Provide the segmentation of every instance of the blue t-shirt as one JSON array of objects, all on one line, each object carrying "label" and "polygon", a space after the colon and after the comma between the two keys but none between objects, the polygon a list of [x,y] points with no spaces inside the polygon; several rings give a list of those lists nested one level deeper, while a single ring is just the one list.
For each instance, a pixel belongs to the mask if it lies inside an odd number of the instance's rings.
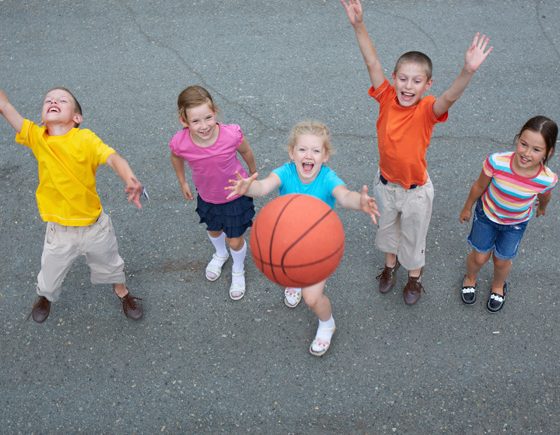
[{"label": "blue t-shirt", "polygon": [[280,178],[281,184],[279,191],[279,195],[292,194],[306,194],[317,198],[323,201],[332,208],[335,206],[336,200],[332,193],[337,186],[345,184],[337,175],[334,171],[322,164],[322,167],[316,178],[311,183],[307,184],[302,183],[297,173],[297,170],[294,162],[289,162],[272,171]]}]

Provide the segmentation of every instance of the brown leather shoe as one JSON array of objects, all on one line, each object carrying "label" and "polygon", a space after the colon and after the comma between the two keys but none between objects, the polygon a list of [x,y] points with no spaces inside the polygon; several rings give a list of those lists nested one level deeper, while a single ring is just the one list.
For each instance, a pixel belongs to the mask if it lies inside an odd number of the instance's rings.
[{"label": "brown leather shoe", "polygon": [[129,291],[124,297],[119,297],[122,303],[123,310],[127,318],[134,320],[138,320],[142,318],[143,314],[143,310],[141,305],[138,301],[142,299],[132,296]]},{"label": "brown leather shoe", "polygon": [[50,301],[43,296],[39,296],[35,302],[32,309],[32,317],[35,322],[40,323],[44,322],[48,318],[50,311]]},{"label": "brown leather shoe", "polygon": [[376,278],[379,282],[379,289],[380,293],[384,294],[388,292],[393,288],[395,284],[397,279],[396,272],[400,266],[400,264],[397,259],[395,266],[391,267],[385,266],[383,270]]},{"label": "brown leather shoe", "polygon": [[421,275],[417,277],[408,276],[408,281],[403,290],[403,294],[404,302],[408,305],[412,305],[416,303],[420,298],[422,291],[426,292],[425,291],[420,281]]}]

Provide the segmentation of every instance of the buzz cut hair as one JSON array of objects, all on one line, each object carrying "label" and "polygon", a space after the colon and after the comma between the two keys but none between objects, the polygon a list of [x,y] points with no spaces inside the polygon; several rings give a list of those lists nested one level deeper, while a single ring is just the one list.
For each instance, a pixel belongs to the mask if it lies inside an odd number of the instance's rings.
[{"label": "buzz cut hair", "polygon": [[393,74],[396,74],[401,66],[406,63],[414,63],[421,66],[424,70],[429,81],[432,77],[432,62],[430,58],[425,54],[421,52],[417,51],[410,51],[403,54],[399,57],[397,61],[394,69]]}]

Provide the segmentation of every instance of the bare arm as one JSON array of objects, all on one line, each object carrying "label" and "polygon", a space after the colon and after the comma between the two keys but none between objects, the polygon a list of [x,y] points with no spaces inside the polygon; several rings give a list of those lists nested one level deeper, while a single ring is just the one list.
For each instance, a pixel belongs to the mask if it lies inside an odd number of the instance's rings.
[{"label": "bare arm", "polygon": [[126,192],[128,201],[133,203],[138,209],[142,208],[140,197],[143,190],[143,186],[137,179],[131,169],[127,161],[116,152],[108,156],[107,163],[116,174],[122,179],[125,184],[125,192]]},{"label": "bare arm", "polygon": [[470,220],[472,213],[472,208],[475,203],[481,196],[487,188],[491,181],[491,177],[487,176],[482,170],[478,178],[471,187],[470,191],[459,217],[461,223],[467,222]]},{"label": "bare arm", "polygon": [[552,196],[552,191],[545,192],[547,193],[537,195],[537,200],[538,202],[536,214],[537,217],[544,216],[546,211],[546,209],[550,201]]},{"label": "bare arm", "polygon": [[181,189],[183,195],[186,200],[193,200],[194,198],[190,189],[190,187],[185,178],[184,161],[183,159],[171,153],[171,163],[173,167]]},{"label": "bare arm", "polygon": [[232,191],[227,197],[228,199],[236,195],[240,196],[244,195],[252,197],[259,197],[264,196],[276,189],[280,187],[281,182],[279,177],[276,174],[272,173],[266,178],[262,180],[256,180],[258,174],[256,172],[247,178],[243,178],[238,172],[236,175],[236,179],[229,180],[231,186],[226,186],[225,189]]},{"label": "bare arm", "polygon": [[245,138],[239,146],[238,151],[247,165],[250,175],[256,173],[256,164],[254,155],[252,150]]},{"label": "bare arm", "polygon": [[377,88],[385,81],[385,76],[374,45],[367,31],[363,18],[363,12],[360,0],[340,0],[345,10],[351,25],[353,26],[361,53],[367,68],[373,88]]},{"label": "bare arm", "polygon": [[460,73],[449,88],[435,101],[433,108],[434,114],[439,117],[448,111],[449,108],[459,99],[470,82],[475,73],[494,48],[490,46],[488,49],[489,38],[485,35],[481,35],[476,33],[471,44],[465,54],[465,63]]},{"label": "bare arm", "polygon": [[0,112],[7,122],[12,126],[15,131],[19,133],[22,128],[24,119],[19,113],[12,105],[9,100],[6,94],[0,89]]},{"label": "bare arm", "polygon": [[360,210],[370,215],[373,223],[377,224],[376,216],[380,216],[375,199],[368,195],[368,188],[364,185],[361,190],[361,192],[351,191],[344,185],[339,185],[332,192],[338,203],[344,208],[356,210]]}]

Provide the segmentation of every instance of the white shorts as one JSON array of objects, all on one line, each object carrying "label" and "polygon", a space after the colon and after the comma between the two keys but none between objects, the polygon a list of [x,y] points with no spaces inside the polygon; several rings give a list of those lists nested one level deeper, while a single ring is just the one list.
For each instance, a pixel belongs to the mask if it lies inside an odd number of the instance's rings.
[{"label": "white shorts", "polygon": [[405,269],[410,270],[419,269],[425,265],[425,251],[427,234],[432,212],[434,193],[433,185],[430,179],[423,185],[410,189],[406,189],[397,184],[389,182],[385,184],[381,183],[379,173],[374,184],[374,194],[380,210],[379,224],[375,241],[377,247],[383,252],[397,255],[399,261]]},{"label": "white shorts", "polygon": [[59,298],[61,291],[62,283],[75,259],[83,254],[90,269],[90,277],[92,284],[106,284],[125,283],[124,262],[118,252],[118,244],[110,217],[102,212],[97,222],[89,226],[72,227],[50,222],[47,225],[41,262],[41,269],[37,278],[37,293],[52,302]]}]

